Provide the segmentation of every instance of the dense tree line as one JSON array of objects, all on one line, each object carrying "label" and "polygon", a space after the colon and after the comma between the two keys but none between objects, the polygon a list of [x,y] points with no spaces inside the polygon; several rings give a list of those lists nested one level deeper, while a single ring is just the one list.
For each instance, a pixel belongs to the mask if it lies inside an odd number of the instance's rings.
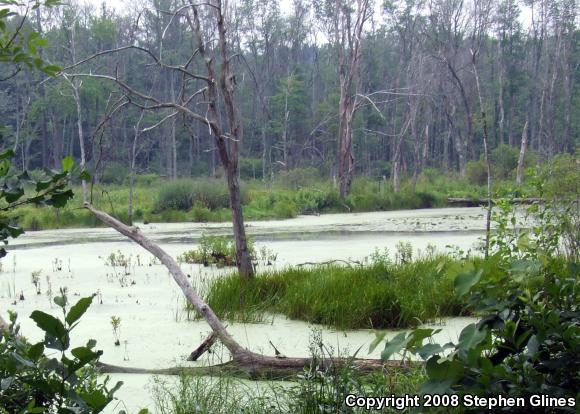
[{"label": "dense tree line", "polygon": [[[392,179],[396,189],[403,174],[415,178],[423,168],[432,167],[464,174],[469,161],[483,157],[483,120],[487,124],[489,147],[517,153],[526,145],[540,162],[562,152],[575,152],[580,129],[579,64],[577,13],[574,0],[403,0],[377,4],[367,1],[293,0],[291,11],[281,10],[278,1],[241,0],[230,3],[225,11],[236,113],[240,124],[235,142],[240,152],[239,173],[244,177],[267,178],[285,169],[314,166],[343,184],[341,168],[352,173]],[[150,0],[132,5],[130,13],[121,14],[104,6],[97,9],[75,4],[28,12],[25,23],[49,40],[41,57],[66,69],[64,75],[50,80],[38,74],[3,67],[0,85],[0,112],[3,120],[2,147],[15,149],[15,164],[25,169],[59,167],[63,156],[84,157],[101,180],[121,181],[133,173],[158,173],[169,177],[220,174],[220,153],[210,129],[202,123],[191,123],[183,113],[166,107],[151,108],[147,95],[164,102],[177,102],[191,95],[185,106],[196,111],[208,98],[203,78],[187,77],[181,66],[194,73],[204,72],[196,37],[186,16],[179,13],[189,4],[173,0]],[[209,55],[219,51],[217,27],[208,12],[199,14]],[[218,103],[217,117],[228,117],[227,105]],[[116,79],[143,95],[129,96]],[[16,14],[9,23],[19,25],[22,17]]]}]

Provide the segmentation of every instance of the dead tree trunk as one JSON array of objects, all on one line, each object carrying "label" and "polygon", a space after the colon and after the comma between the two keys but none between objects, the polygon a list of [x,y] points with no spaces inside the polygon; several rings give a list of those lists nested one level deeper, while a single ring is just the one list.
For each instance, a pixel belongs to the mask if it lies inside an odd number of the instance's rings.
[{"label": "dead tree trunk", "polygon": [[354,158],[352,146],[352,122],[358,106],[358,89],[360,89],[360,69],[362,58],[361,41],[363,26],[370,15],[369,8],[369,0],[356,0],[356,7],[343,0],[336,6],[336,14],[333,27],[336,45],[338,50],[340,95],[339,106],[338,158],[337,163],[340,195],[343,200],[349,195],[354,172]]},{"label": "dead tree trunk", "polygon": [[[173,13],[174,17],[185,18],[192,31],[198,46],[185,65],[171,65],[164,62],[162,56],[142,47],[130,45],[98,53],[65,69],[67,71],[81,64],[105,54],[117,53],[130,49],[136,49],[147,55],[158,67],[178,72],[182,81],[180,90],[171,101],[165,101],[131,87],[116,76],[100,75],[89,73],[68,73],[63,72],[63,76],[78,77],[83,76],[109,80],[115,82],[126,92],[126,101],[144,110],[172,110],[172,112],[148,130],[157,127],[181,113],[189,119],[207,127],[214,139],[221,162],[226,172],[236,249],[236,260],[240,275],[246,279],[253,277],[254,271],[245,233],[238,175],[238,162],[239,146],[242,136],[242,129],[238,120],[234,96],[235,78],[230,69],[230,61],[236,55],[230,56],[227,46],[226,29],[222,0],[212,0],[206,3],[198,4],[190,2]],[[203,36],[200,22],[199,9],[204,6],[209,8],[215,19],[217,27],[217,47],[207,50],[207,44],[214,44]],[[206,74],[195,73],[189,67],[192,61],[197,55],[206,69]],[[205,86],[198,90],[191,90],[192,80],[205,82]],[[191,108],[195,104],[197,109],[201,103],[205,110],[198,112]],[[223,108],[225,117],[219,112]],[[195,99],[204,99],[196,103]],[[217,65],[219,73],[215,70]]]},{"label": "dead tree trunk", "polygon": [[521,145],[520,150],[517,167],[516,179],[516,183],[519,185],[523,184],[524,174],[524,165],[525,157],[527,150],[528,138],[527,140],[528,119],[526,119],[523,129],[521,139]]},{"label": "dead tree trunk", "polygon": [[144,116],[144,111],[142,110],[139,118],[134,128],[134,134],[133,141],[131,149],[130,161],[129,182],[128,209],[128,224],[131,225],[133,224],[133,215],[134,193],[135,174],[136,166],[137,150],[137,146],[141,133],[140,126]]}]

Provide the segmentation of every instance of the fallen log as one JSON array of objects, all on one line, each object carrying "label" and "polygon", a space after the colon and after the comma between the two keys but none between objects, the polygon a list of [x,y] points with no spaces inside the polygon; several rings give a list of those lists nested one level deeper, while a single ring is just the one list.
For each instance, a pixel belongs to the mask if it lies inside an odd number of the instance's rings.
[{"label": "fallen log", "polygon": [[[447,203],[451,205],[459,205],[471,207],[486,205],[488,204],[489,200],[488,198],[455,198],[451,197],[447,199]],[[494,199],[490,200],[495,204],[499,200],[506,200],[514,204],[531,204],[540,203],[544,201],[543,199],[539,198],[513,198],[507,199]]]},{"label": "fallen log", "polygon": [[[121,367],[104,364],[100,364],[102,372],[117,373],[133,373],[175,375],[186,372],[193,373],[210,373],[215,370],[230,372],[233,376],[237,373],[245,375],[249,378],[256,379],[269,376],[275,377],[298,373],[314,362],[312,358],[277,358],[256,353],[243,347],[232,337],[216,314],[194,289],[176,261],[164,250],[141,233],[137,227],[128,226],[106,213],[95,208],[86,201],[83,206],[90,211],[96,218],[129,238],[157,257],[165,266],[189,302],[208,324],[215,335],[230,353],[232,360],[228,362],[211,367],[184,367],[160,369],[146,369]],[[401,363],[397,361],[382,362],[382,360],[370,359],[332,358],[324,360],[326,364],[331,364],[336,367],[352,362],[355,369],[361,372],[368,372],[383,370],[387,367],[401,367]]]},{"label": "fallen log", "polygon": [[[194,376],[215,375],[224,375],[253,380],[294,380],[298,374],[303,373],[305,368],[314,367],[318,369],[331,371],[349,364],[361,375],[382,372],[386,375],[404,372],[414,366],[420,366],[421,362],[403,363],[399,361],[391,361],[385,362],[373,359],[328,358],[321,360],[310,358],[278,358],[266,356],[262,356],[262,358],[249,360],[237,358],[220,364],[205,366],[178,366],[158,369],[126,367],[99,362],[97,366],[102,374],[137,374],[160,375],[190,375]],[[274,360],[278,364],[272,364]]]},{"label": "fallen log", "polygon": [[356,260],[352,260],[334,259],[335,260],[331,260],[322,262],[305,262],[294,265],[297,267],[312,266],[318,266],[331,265],[337,263],[343,263],[351,268],[353,263],[357,265],[362,266],[361,262]]}]

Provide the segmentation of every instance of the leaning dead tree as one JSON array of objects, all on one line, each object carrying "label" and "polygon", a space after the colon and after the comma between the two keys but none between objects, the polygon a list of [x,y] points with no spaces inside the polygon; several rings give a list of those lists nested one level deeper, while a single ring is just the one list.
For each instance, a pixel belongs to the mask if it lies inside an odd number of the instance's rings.
[{"label": "leaning dead tree", "polygon": [[[106,372],[125,373],[152,373],[172,375],[186,371],[199,374],[206,374],[218,371],[224,371],[234,374],[241,373],[251,378],[268,378],[286,376],[300,371],[314,362],[312,358],[299,358],[268,356],[250,351],[242,346],[233,338],[224,325],[209,306],[192,287],[187,277],[173,257],[156,244],[143,235],[138,228],[128,226],[104,212],[97,209],[88,202],[83,205],[90,211],[103,223],[129,238],[158,258],[167,269],[189,302],[198,313],[208,323],[213,333],[231,354],[231,362],[212,367],[185,368],[180,367],[157,370],[121,367],[102,364],[101,368]],[[384,362],[376,359],[358,359],[333,358],[323,361],[316,361],[316,363],[337,366],[349,363],[362,372],[367,372],[380,370],[390,367],[395,369],[401,366],[401,362],[395,361]]]},{"label": "leaning dead tree", "polygon": [[[236,81],[231,69],[231,63],[234,56],[230,55],[224,7],[221,0],[213,0],[199,4],[190,1],[175,11],[158,11],[170,17],[158,48],[136,44],[100,52],[65,69],[62,74],[72,78],[86,76],[109,80],[116,83],[125,94],[128,101],[143,110],[152,111],[163,111],[168,112],[157,126],[174,119],[179,113],[192,122],[199,122],[207,127],[214,140],[218,154],[225,171],[228,188],[236,250],[236,261],[241,278],[249,279],[253,277],[254,271],[245,231],[238,175],[238,156],[242,133],[234,96]],[[167,100],[136,89],[120,78],[118,67],[113,75],[70,72],[74,68],[79,68],[82,64],[101,56],[123,52],[130,50],[135,50],[143,53],[152,61],[151,65],[164,72],[173,74],[175,79],[180,79],[179,91]],[[172,25],[182,24],[190,30],[193,39],[192,52],[185,62],[178,64],[167,63],[163,53],[163,38]]]}]

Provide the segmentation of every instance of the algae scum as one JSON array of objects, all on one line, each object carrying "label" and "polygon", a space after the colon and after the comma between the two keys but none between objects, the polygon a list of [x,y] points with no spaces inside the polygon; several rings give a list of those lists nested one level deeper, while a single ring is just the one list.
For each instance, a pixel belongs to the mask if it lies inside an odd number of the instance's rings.
[{"label": "algae scum", "polygon": [[[66,287],[71,299],[97,293],[97,298],[76,330],[75,340],[80,345],[90,338],[98,340],[98,348],[104,351],[103,362],[125,366],[159,368],[183,364],[206,364],[220,358],[227,359],[227,355],[206,355],[194,363],[185,363],[185,358],[209,334],[210,328],[188,311],[181,293],[163,266],[154,260],[148,252],[109,229],[75,229],[26,233],[11,244],[9,255],[3,260],[0,275],[0,307],[18,312],[23,333],[34,341],[41,339],[41,332],[28,317],[34,309],[56,313],[50,297],[57,295],[61,287]],[[484,225],[484,212],[478,208],[458,208],[315,216],[307,216],[286,220],[248,223],[248,231],[253,238],[257,249],[265,246],[277,255],[276,263],[266,268],[281,268],[302,263],[341,260],[362,261],[377,249],[396,252],[398,242],[409,242],[415,251],[426,251],[434,247],[441,252],[450,251],[446,246],[453,245],[466,251],[476,247]],[[275,346],[282,354],[290,356],[306,356],[313,328],[320,330],[323,341],[341,352],[353,352],[361,347],[361,357],[379,357],[380,348],[366,356],[368,346],[375,336],[371,330],[337,331],[272,315],[259,323],[228,323],[229,330],[240,343],[255,351],[273,355]],[[139,224],[141,230],[175,257],[195,247],[202,234],[228,234],[230,225],[224,223]],[[125,405],[130,413],[144,407],[154,408],[148,387],[150,375],[115,375],[126,382],[116,396],[125,403],[116,407],[117,411]],[[203,295],[212,279],[230,273],[231,269],[182,264],[192,283]],[[456,339],[461,329],[473,319],[467,318],[452,318],[441,323],[440,341]],[[114,412],[115,404],[111,404],[108,412]],[[114,328],[112,318],[118,319]]]}]

